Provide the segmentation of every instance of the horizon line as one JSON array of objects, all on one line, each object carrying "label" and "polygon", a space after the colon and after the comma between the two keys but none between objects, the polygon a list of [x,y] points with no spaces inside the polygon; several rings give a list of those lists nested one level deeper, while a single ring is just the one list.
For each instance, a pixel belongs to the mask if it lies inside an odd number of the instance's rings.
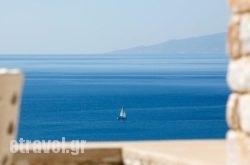
[{"label": "horizon line", "polygon": [[[58,53],[60,52],[56,53],[0,53],[0,56],[5,55],[102,55],[110,53],[115,53],[113,52],[120,51],[135,48],[143,47],[147,47],[156,45],[166,43],[166,42],[182,40],[191,39],[202,37],[212,36],[213,35],[226,33],[225,34],[227,33],[223,31],[224,32],[218,32],[210,33],[202,35],[199,35],[189,36],[181,38],[169,39],[165,41],[157,43],[146,45],[140,45],[124,48],[119,49],[115,49],[103,52],[93,52],[85,53],[87,52],[77,53]],[[181,54],[180,52],[179,54]]]}]

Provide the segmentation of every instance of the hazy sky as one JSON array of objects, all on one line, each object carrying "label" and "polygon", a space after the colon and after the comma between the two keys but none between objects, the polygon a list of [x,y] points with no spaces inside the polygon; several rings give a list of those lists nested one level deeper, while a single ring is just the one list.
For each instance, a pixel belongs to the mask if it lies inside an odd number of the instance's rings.
[{"label": "hazy sky", "polygon": [[229,12],[227,8],[226,0],[10,0],[6,1],[0,0],[0,54],[22,54],[65,53],[95,53],[106,52],[112,50],[144,45],[148,45],[162,42],[171,39],[187,37],[226,31],[226,27],[228,20]]}]

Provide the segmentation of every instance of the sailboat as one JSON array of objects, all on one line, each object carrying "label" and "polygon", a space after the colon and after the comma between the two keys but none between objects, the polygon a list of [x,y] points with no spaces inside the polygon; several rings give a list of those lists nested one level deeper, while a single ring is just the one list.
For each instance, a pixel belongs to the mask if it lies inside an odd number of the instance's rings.
[{"label": "sailboat", "polygon": [[119,120],[126,120],[126,113],[124,107],[125,106],[122,106],[119,117],[116,118]]}]

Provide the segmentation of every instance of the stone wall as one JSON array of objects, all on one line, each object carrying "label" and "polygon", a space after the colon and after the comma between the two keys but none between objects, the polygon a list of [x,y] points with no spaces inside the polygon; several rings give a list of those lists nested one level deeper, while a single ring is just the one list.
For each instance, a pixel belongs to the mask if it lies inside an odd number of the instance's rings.
[{"label": "stone wall", "polygon": [[230,56],[230,60],[228,70],[227,80],[232,93],[229,97],[227,105],[227,122],[230,129],[227,134],[227,165],[250,165],[250,0],[230,0],[229,3],[232,12],[232,16],[229,24],[228,33],[228,51]]},{"label": "stone wall", "polygon": [[11,140],[15,139],[17,133],[18,125],[19,108],[21,91],[22,87],[23,77],[22,73],[20,71],[13,69],[15,70],[0,69],[0,164],[3,165],[8,165],[10,164],[12,159],[12,155],[10,151],[9,146]]},{"label": "stone wall", "polygon": [[[49,148],[49,153],[44,153],[44,151],[41,152],[43,153],[38,154],[33,152],[32,148],[29,148],[29,153],[23,153],[19,152],[14,154],[13,162],[12,165],[123,165],[122,157],[121,148],[113,147],[115,148],[96,146],[93,148],[88,148],[84,150],[84,153],[80,153],[77,155],[73,155],[69,153],[53,153],[51,148],[50,150]],[[71,151],[71,147],[66,147],[66,151],[67,150]]]}]

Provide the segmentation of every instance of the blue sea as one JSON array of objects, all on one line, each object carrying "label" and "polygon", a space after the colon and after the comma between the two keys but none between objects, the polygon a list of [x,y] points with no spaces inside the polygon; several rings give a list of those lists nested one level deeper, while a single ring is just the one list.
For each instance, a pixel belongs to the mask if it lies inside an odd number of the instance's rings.
[{"label": "blue sea", "polygon": [[[61,140],[62,136],[69,140],[108,141],[151,140],[192,139],[217,139],[224,138],[227,128],[225,120],[225,106],[229,91],[225,79],[227,64],[226,54],[201,54],[143,55],[115,55],[102,54],[98,55],[0,55],[0,67],[21,68],[25,74],[25,81],[21,109],[18,137],[28,140]],[[123,104],[127,114],[127,120],[123,122],[116,120]]]}]

